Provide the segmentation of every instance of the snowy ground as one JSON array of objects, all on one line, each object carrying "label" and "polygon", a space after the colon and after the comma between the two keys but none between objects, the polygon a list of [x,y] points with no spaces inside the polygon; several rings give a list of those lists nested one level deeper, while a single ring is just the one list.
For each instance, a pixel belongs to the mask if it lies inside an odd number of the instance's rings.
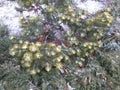
[{"label": "snowy ground", "polygon": [[19,11],[18,13],[15,9],[15,7],[18,7],[18,4],[15,2],[14,1],[0,0],[0,24],[3,24],[7,26],[10,31],[10,35],[12,33],[13,34],[14,32],[14,34],[19,32],[20,31],[19,16]]},{"label": "snowy ground", "polygon": [[[14,1],[0,0],[0,24],[5,24],[8,28],[10,30],[10,34],[15,34],[20,32],[21,28],[20,29],[19,17],[20,13],[15,10],[15,6],[16,7],[20,6]],[[75,3],[77,7],[83,9],[88,10],[90,14],[94,13],[104,8],[104,6],[101,2],[97,2],[92,0],[87,0],[87,1],[82,3],[81,0],[74,0]]]},{"label": "snowy ground", "polygon": [[104,3],[92,0],[88,0],[84,2],[81,2],[81,0],[74,0],[75,3],[77,7],[81,9],[86,10],[91,14],[93,14],[100,10],[102,10],[104,7],[105,9],[105,7]]}]

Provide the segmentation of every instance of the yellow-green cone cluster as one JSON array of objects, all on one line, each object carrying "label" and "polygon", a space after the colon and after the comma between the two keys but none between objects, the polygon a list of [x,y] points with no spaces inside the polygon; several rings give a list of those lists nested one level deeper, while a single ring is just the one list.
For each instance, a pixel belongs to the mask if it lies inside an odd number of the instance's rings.
[{"label": "yellow-green cone cluster", "polygon": [[28,7],[32,4],[33,4],[35,0],[18,0],[19,5],[26,7]]},{"label": "yellow-green cone cluster", "polygon": [[55,67],[59,69],[63,67],[62,60],[68,60],[69,58],[68,56],[64,55],[60,52],[62,52],[62,47],[61,45],[57,45],[53,43],[46,43],[34,42],[24,41],[20,40],[18,44],[14,44],[10,49],[9,51],[10,55],[14,56],[16,58],[21,60],[21,63],[24,68],[26,68],[27,71],[33,74],[39,73],[42,68],[45,68],[46,71],[49,71],[53,68],[51,67]]},{"label": "yellow-green cone cluster", "polygon": [[[76,11],[74,7],[72,6],[68,6],[65,8],[65,12],[63,13],[58,13],[58,15],[60,22],[64,22],[65,21],[69,22],[73,24],[74,23],[75,24],[79,24],[79,23],[81,19],[81,17],[79,16],[81,16],[83,11],[79,12],[80,13],[76,12]],[[87,12],[83,13],[86,14],[87,14]]]}]

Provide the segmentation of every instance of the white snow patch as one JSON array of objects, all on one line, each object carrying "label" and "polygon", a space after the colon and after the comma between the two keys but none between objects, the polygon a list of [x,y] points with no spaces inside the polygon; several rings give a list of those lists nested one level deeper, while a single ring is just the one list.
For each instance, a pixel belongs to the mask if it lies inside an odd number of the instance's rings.
[{"label": "white snow patch", "polygon": [[19,33],[21,29],[20,30],[19,16],[19,12],[16,11],[15,8],[16,7],[20,6],[16,3],[18,2],[4,0],[0,0],[0,24],[2,24],[6,25],[9,30],[10,30],[10,34],[18,34]]},{"label": "white snow patch", "polygon": [[102,9],[106,7],[104,6],[103,3],[96,1],[92,0],[88,0],[84,2],[81,2],[81,0],[74,0],[75,5],[79,8],[85,10],[86,10],[91,14],[93,14],[100,10],[102,10]]}]

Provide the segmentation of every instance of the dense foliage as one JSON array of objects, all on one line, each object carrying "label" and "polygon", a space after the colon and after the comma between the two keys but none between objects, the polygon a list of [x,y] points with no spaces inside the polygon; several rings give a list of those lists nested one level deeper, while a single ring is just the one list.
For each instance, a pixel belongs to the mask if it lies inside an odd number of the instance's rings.
[{"label": "dense foliage", "polygon": [[[99,12],[93,15],[89,15],[86,11],[82,10],[76,11],[76,8],[72,5],[67,5],[63,4],[60,8],[59,6],[57,9],[55,5],[49,5],[53,3],[51,3],[45,4],[47,5],[43,8],[40,3],[36,2],[38,3],[34,3],[34,6],[28,8],[28,10],[30,9],[35,11],[36,10],[37,16],[31,19],[31,17],[25,18],[24,16],[21,20],[21,23],[24,28],[22,35],[24,36],[23,42],[21,39],[18,44],[16,44],[10,48],[10,54],[15,57],[21,60],[21,64],[30,72],[35,74],[44,68],[47,70],[45,71],[50,71],[52,67],[57,67],[58,69],[62,69],[64,68],[63,63],[67,60],[73,60],[81,67],[83,67],[86,60],[85,59],[91,56],[97,48],[101,47],[102,45],[101,39],[103,35],[103,30],[108,26],[109,26],[112,20],[112,16],[110,15],[109,11],[105,10]],[[34,36],[34,39],[32,40],[25,41],[26,37],[29,38],[30,36]],[[64,29],[61,25],[62,24],[66,25],[69,29]]]},{"label": "dense foliage", "polygon": [[[22,6],[19,10],[21,14],[20,19],[21,26],[23,29],[20,36],[12,36],[9,38],[7,32],[4,27],[0,29],[0,41],[0,59],[4,56],[6,60],[0,63],[0,89],[3,90],[31,90],[29,89],[36,90],[114,90],[118,90],[120,85],[120,69],[119,71],[120,62],[119,55],[120,55],[119,51],[111,51],[107,52],[103,47],[103,43],[104,30],[110,27],[113,19],[109,9],[107,8],[93,14],[89,14],[88,11],[78,9],[70,0],[18,0],[18,3]],[[22,14],[24,14],[24,10],[28,12],[34,12],[35,15],[26,17]],[[106,36],[105,39],[106,41]]]},{"label": "dense foliage", "polygon": [[8,33],[9,33],[7,28],[5,28],[5,26],[0,25],[0,60],[3,61],[9,58],[7,57],[10,57],[9,52],[9,48],[11,44],[11,42],[9,38]]},{"label": "dense foliage", "polygon": [[108,50],[112,50],[110,49],[115,50],[120,50],[120,28],[119,30],[120,26],[119,27],[120,23],[120,11],[119,13],[120,9],[120,5],[119,7],[120,1],[116,0],[112,1],[109,1],[108,5],[111,9],[111,13],[114,18],[113,21],[114,23],[109,27],[105,30],[104,41],[104,47]]}]

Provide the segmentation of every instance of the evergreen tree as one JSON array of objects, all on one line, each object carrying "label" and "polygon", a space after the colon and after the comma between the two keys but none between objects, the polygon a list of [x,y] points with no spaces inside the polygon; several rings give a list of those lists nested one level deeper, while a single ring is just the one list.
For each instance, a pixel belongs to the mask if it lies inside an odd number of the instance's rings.
[{"label": "evergreen tree", "polygon": [[[21,9],[25,9],[20,13],[24,14],[24,10],[29,12],[33,12],[36,14],[33,16],[29,16],[25,17],[21,14],[20,18],[21,22],[21,26],[23,29],[20,36],[15,36],[11,41],[10,45],[7,43],[7,51],[9,47],[9,53],[6,54],[12,59],[1,64],[0,65],[0,76],[1,82],[0,86],[1,90],[28,90],[32,88],[34,90],[114,90],[119,90],[120,79],[119,66],[120,66],[119,59],[119,52],[113,51],[115,52],[106,52],[103,47],[102,43],[104,34],[104,30],[111,25],[113,18],[108,7],[94,14],[90,15],[88,11],[82,10],[78,10],[76,6],[74,5],[72,0],[18,0],[18,2],[21,6]],[[2,44],[0,46],[3,50]],[[2,53],[0,51],[0,56]],[[4,37],[7,34],[5,33]],[[111,57],[108,56],[111,55]]]}]

